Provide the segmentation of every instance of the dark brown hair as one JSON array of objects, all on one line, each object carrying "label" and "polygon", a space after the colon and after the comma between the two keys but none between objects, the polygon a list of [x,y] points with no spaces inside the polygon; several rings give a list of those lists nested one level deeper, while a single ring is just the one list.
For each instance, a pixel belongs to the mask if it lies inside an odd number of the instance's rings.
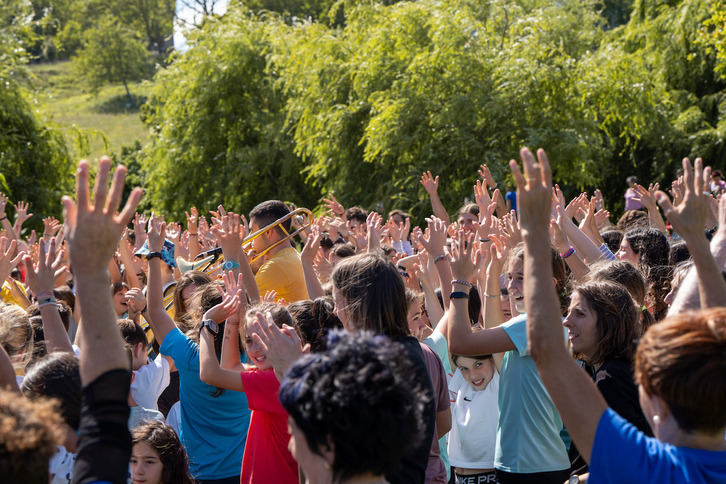
[{"label": "dark brown hair", "polygon": [[205,285],[213,282],[210,276],[200,271],[190,271],[183,274],[175,286],[173,297],[174,311],[174,322],[181,322],[189,310],[182,295],[184,289],[194,284],[198,289]]},{"label": "dark brown hair", "polygon": [[601,281],[582,284],[576,287],[574,291],[580,295],[589,305],[596,317],[597,338],[598,344],[594,354],[589,357],[589,364],[598,365],[616,358],[622,358],[632,362],[638,339],[641,333],[638,312],[634,301],[624,286],[611,282]]},{"label": "dark brown hair", "polygon": [[635,363],[635,378],[648,395],[659,397],[665,401],[681,429],[688,432],[695,431],[708,433],[723,432],[726,422],[726,308],[714,308],[701,311],[681,313],[649,328],[638,347]]},{"label": "dark brown hair", "polygon": [[588,280],[593,281],[610,281],[623,285],[635,302],[641,315],[640,325],[642,333],[655,322],[653,315],[645,308],[646,288],[645,280],[641,272],[631,264],[625,261],[616,260],[614,261],[600,262],[596,263],[591,266],[591,271],[588,275]]},{"label": "dark brown hair", "polygon": [[132,431],[132,444],[144,443],[156,451],[159,455],[162,466],[162,484],[195,484],[189,472],[189,461],[185,450],[173,429],[161,422],[154,420],[146,420]]},{"label": "dark brown hair", "polygon": [[19,394],[0,389],[0,413],[3,417],[3,424],[0,428],[0,474],[6,482],[21,482],[29,484],[47,484],[49,480],[48,466],[50,458],[55,454],[58,444],[62,442],[63,434],[60,415],[54,402],[46,400],[31,401]]},{"label": "dark brown hair", "polygon": [[408,336],[407,307],[404,281],[396,268],[386,257],[373,253],[366,253],[344,259],[336,265],[331,277],[334,286],[340,293],[347,303],[346,310],[350,318],[350,323],[354,329],[367,330],[393,337]]}]

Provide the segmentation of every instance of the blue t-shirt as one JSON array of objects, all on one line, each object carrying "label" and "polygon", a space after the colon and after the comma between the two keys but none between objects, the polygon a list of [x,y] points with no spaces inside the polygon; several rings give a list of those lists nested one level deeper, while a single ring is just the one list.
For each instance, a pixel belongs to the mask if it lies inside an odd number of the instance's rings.
[{"label": "blue t-shirt", "polygon": [[199,347],[176,327],[164,339],[160,352],[172,358],[179,372],[180,380],[179,390],[181,415],[180,432],[180,439],[189,456],[191,474],[195,479],[202,480],[227,478],[240,475],[241,466],[250,418],[250,412],[245,394],[241,392],[226,390],[217,397],[212,396],[217,389],[201,381],[199,374],[200,368]]},{"label": "blue t-shirt", "polygon": [[651,482],[661,484],[685,484],[692,483],[713,484],[726,482],[726,451],[709,451],[675,446],[661,442],[645,435],[611,409],[607,409],[600,419],[596,433],[591,455],[589,484],[608,483],[619,484]]},{"label": "blue t-shirt", "polygon": [[510,205],[511,209],[515,211],[516,214],[517,210],[517,198],[516,191],[510,191],[505,194],[505,200],[510,201]]},{"label": "blue t-shirt", "polygon": [[534,361],[529,355],[527,346],[526,315],[522,314],[500,326],[511,339],[516,349],[505,353],[500,371],[499,404],[500,417],[497,432],[497,443],[495,457],[495,468],[510,473],[533,473],[559,471],[570,468],[570,464],[566,447],[560,435],[563,425],[561,418],[539,377]]}]

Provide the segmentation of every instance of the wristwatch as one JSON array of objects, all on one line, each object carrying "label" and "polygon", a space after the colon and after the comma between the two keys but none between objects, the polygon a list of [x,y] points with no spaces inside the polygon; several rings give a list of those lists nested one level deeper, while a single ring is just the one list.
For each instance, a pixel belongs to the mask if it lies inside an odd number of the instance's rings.
[{"label": "wristwatch", "polygon": [[230,270],[234,269],[239,268],[241,267],[239,263],[232,261],[226,261],[222,264],[222,268],[225,270]]},{"label": "wristwatch", "polygon": [[214,320],[208,319],[207,320],[203,320],[201,323],[200,331],[205,328],[209,329],[210,332],[215,335],[218,333],[219,326]]},{"label": "wristwatch", "polygon": [[568,481],[568,484],[580,484],[580,479],[578,475],[574,475],[570,477]]},{"label": "wristwatch", "polygon": [[148,252],[150,253],[146,254],[146,260],[150,260],[154,258],[164,259],[161,252]]}]

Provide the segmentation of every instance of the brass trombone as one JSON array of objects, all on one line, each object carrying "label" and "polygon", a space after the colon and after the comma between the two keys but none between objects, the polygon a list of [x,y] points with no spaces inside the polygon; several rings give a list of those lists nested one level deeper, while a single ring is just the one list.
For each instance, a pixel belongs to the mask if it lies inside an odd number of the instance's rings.
[{"label": "brass trombone", "polygon": [[[242,242],[242,247],[248,254],[251,250],[250,244],[253,240],[261,235],[265,232],[277,226],[283,232],[284,237],[253,257],[250,262],[254,262],[267,254],[270,250],[291,239],[303,231],[310,228],[314,222],[314,217],[311,211],[305,208],[297,208],[283,217],[245,237]],[[175,259],[180,271],[183,273],[193,270],[201,271],[209,275],[220,269],[222,262],[220,256],[222,250],[215,250],[198,254],[192,262],[188,261],[180,256]],[[291,219],[297,221],[298,226],[294,231],[290,232],[284,228],[283,223]],[[165,304],[167,310],[171,308],[173,304],[173,293],[165,298]]]},{"label": "brass trombone", "polygon": [[[252,262],[254,262],[265,255],[271,250],[294,237],[304,230],[308,229],[312,226],[314,219],[312,212],[305,208],[297,208],[285,216],[245,237],[242,243],[243,249],[251,244],[254,239],[276,226],[283,232],[284,237],[253,257]],[[282,224],[290,219],[297,220],[299,225],[293,232],[288,232]],[[245,249],[247,254],[251,249]]]}]

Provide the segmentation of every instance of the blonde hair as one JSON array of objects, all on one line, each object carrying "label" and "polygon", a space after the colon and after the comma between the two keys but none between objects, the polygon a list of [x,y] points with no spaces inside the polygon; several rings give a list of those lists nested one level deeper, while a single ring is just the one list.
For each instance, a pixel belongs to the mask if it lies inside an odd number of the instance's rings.
[{"label": "blonde hair", "polygon": [[0,304],[0,343],[11,359],[16,370],[24,370],[32,355],[34,345],[33,332],[29,317],[25,311],[18,306],[13,304]]}]

